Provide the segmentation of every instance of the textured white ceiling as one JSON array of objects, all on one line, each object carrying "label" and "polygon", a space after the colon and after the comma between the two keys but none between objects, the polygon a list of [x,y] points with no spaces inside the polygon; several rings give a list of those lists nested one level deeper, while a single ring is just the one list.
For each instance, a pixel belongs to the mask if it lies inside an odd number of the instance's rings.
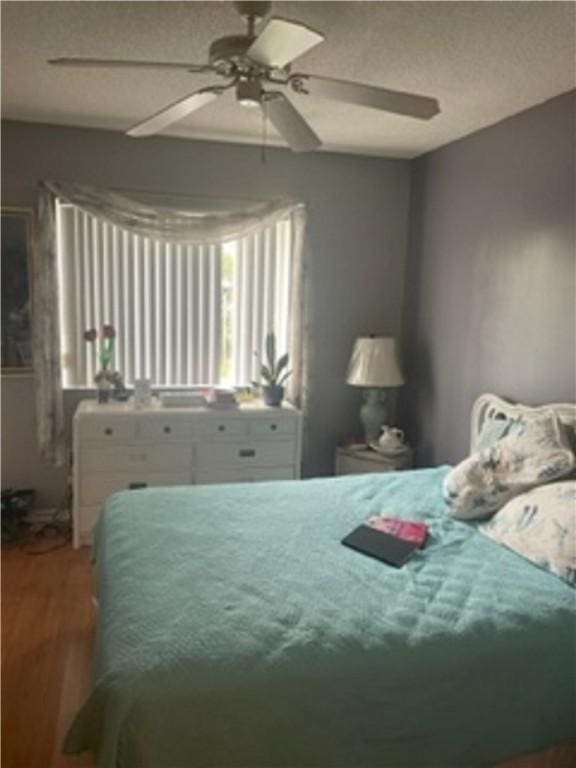
[{"label": "textured white ceiling", "polygon": [[[303,22],[326,34],[326,41],[298,60],[297,70],[432,95],[440,100],[442,114],[428,122],[291,94],[294,103],[314,128],[327,150],[396,157],[413,157],[485,127],[575,87],[575,3],[566,2],[356,2],[275,2],[272,14]],[[55,2],[7,2],[2,2],[2,114],[5,118],[111,129],[122,131],[180,97],[218,80],[210,76],[171,72],[58,69],[45,63],[48,58],[71,56],[106,58],[147,58],[156,60],[206,62],[209,42],[219,36],[244,32],[244,24],[229,2]],[[259,111],[244,110],[226,95],[164,133],[177,136],[250,143],[261,141],[262,121]],[[267,132],[270,143],[281,143],[270,125]]]}]

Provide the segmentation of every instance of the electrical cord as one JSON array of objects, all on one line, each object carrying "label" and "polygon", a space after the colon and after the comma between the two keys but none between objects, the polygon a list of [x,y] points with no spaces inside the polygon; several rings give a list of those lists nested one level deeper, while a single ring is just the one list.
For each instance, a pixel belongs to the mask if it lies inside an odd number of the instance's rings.
[{"label": "electrical cord", "polygon": [[49,519],[38,526],[31,524],[29,530],[22,541],[21,547],[27,554],[34,555],[44,554],[66,547],[72,537],[71,511],[72,505],[72,486],[68,481],[65,492],[60,502],[53,512]]},{"label": "electrical cord", "polygon": [[73,466],[73,455],[70,451],[68,465],[68,476],[65,490],[60,501],[46,520],[38,522],[21,518],[9,539],[2,541],[2,549],[19,548],[31,555],[42,555],[66,547],[72,538]]},{"label": "electrical cord", "polygon": [[60,502],[51,513],[49,517],[41,522],[35,522],[31,520],[22,519],[17,524],[10,539],[2,541],[2,550],[19,548],[27,554],[34,555],[45,554],[67,546],[72,537],[71,513],[72,503],[72,486],[70,480]]}]

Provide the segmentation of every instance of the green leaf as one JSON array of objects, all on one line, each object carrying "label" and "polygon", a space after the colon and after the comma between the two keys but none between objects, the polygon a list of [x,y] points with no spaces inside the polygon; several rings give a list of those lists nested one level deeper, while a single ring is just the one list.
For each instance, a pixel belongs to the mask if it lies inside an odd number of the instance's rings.
[{"label": "green leaf", "polygon": [[260,369],[260,372],[262,377],[267,383],[271,384],[275,383],[273,378],[272,373],[269,368],[265,365],[263,364]]},{"label": "green leaf", "polygon": [[278,381],[278,385],[281,386],[289,377],[292,373],[292,370],[288,370],[282,375]]},{"label": "green leaf", "polygon": [[270,370],[273,371],[275,363],[276,353],[276,343],[275,336],[274,332],[269,332],[266,337],[265,341],[265,345],[268,361],[267,359],[268,365]]},{"label": "green leaf", "polygon": [[282,371],[288,364],[289,357],[288,353],[281,356],[277,362],[275,370],[275,375],[276,379],[280,375]]}]

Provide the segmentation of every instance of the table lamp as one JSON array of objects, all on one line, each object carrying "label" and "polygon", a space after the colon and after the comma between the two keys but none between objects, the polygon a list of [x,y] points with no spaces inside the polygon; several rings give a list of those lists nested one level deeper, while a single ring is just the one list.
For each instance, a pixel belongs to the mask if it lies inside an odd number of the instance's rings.
[{"label": "table lamp", "polygon": [[395,339],[390,337],[381,337],[371,336],[357,339],[354,346],[347,373],[347,383],[351,385],[365,388],[365,401],[360,412],[360,416],[365,432],[365,442],[369,444],[377,442],[381,432],[381,428],[386,421],[387,413],[385,388],[399,387],[405,383],[398,364]]}]

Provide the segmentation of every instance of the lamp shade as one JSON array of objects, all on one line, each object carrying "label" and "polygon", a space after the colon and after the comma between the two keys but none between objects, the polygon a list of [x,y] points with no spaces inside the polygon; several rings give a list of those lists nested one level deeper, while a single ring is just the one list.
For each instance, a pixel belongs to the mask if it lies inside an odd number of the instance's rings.
[{"label": "lamp shade", "polygon": [[347,384],[366,387],[397,387],[403,385],[404,380],[398,364],[395,339],[390,337],[368,337],[357,339],[354,346],[347,373]]}]

